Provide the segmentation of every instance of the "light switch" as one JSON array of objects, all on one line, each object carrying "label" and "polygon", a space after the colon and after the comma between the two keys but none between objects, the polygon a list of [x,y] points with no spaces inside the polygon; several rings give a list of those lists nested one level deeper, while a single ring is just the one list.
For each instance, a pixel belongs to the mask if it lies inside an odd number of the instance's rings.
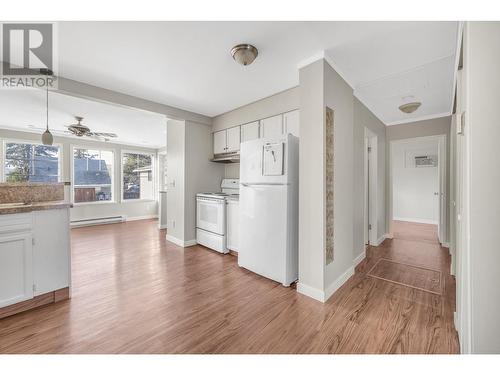
[{"label": "light switch", "polygon": [[277,143],[269,143],[264,145],[263,154],[263,176],[276,176],[283,175],[283,156],[284,144],[281,142]]}]

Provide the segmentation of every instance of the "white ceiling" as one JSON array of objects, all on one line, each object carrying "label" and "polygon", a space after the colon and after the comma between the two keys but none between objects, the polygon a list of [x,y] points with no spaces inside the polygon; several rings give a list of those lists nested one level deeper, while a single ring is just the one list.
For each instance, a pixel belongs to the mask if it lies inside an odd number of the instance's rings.
[{"label": "white ceiling", "polygon": [[[88,100],[52,92],[49,95],[49,126],[54,135],[77,138],[67,133],[65,126],[75,123],[74,115],[84,117],[83,123],[95,132],[114,132],[119,136],[109,140],[113,142],[150,148],[159,148],[166,145],[166,117],[162,115]],[[46,91],[35,89],[5,89],[0,91],[0,128],[12,129],[38,133],[42,134],[46,121]],[[85,137],[81,139],[92,140],[92,138]]]},{"label": "white ceiling", "polygon": [[[339,71],[355,90],[355,94],[383,121],[388,124],[450,113],[458,22],[61,22],[59,26],[59,74],[68,78],[211,116],[217,115],[294,86],[298,84],[298,64],[324,51]],[[253,43],[259,50],[259,58],[249,67],[238,66],[232,59],[229,52],[232,46],[243,42]],[[413,115],[402,114],[397,108],[402,102],[402,96],[412,95],[424,104]]]},{"label": "white ceiling", "polygon": [[[322,53],[354,89],[355,95],[387,125],[447,115],[451,110],[458,22],[60,22],[58,31],[59,74],[64,77],[210,116],[214,116],[298,85],[298,66]],[[118,133],[118,142],[154,148],[164,146],[165,116],[52,93],[50,128],[63,133],[64,126],[73,123],[75,114],[85,117],[84,123],[95,131]],[[43,127],[45,102],[43,90],[0,90],[0,127],[40,132],[28,125]],[[243,42],[253,43],[259,50],[259,56],[252,65],[245,67],[235,64],[229,53],[230,47]],[[412,96],[423,104],[414,114],[404,114],[398,110],[404,96]]]}]

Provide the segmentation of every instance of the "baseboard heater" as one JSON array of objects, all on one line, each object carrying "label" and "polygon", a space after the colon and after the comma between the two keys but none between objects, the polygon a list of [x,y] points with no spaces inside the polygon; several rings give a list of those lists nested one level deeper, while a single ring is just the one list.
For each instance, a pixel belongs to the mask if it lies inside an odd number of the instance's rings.
[{"label": "baseboard heater", "polygon": [[104,217],[91,219],[73,220],[70,222],[71,227],[79,227],[96,225],[107,224],[126,222],[126,216],[112,216],[110,217]]}]

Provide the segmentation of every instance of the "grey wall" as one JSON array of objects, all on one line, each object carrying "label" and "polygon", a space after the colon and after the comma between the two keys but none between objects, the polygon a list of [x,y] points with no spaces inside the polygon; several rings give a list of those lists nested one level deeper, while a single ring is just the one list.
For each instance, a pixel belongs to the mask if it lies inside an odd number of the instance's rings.
[{"label": "grey wall", "polygon": [[185,122],[176,120],[169,119],[167,122],[167,184],[166,188],[167,192],[167,217],[168,235],[173,237],[183,242],[185,233],[184,226],[185,217],[184,213],[185,191],[185,132]]},{"label": "grey wall", "polygon": [[190,244],[195,240],[196,212],[196,194],[200,192],[219,191],[221,181],[224,175],[224,165],[210,162],[213,155],[211,127],[205,125],[187,121],[167,120],[167,199],[168,235],[175,238],[179,243]]},{"label": "grey wall", "polygon": [[377,136],[377,239],[386,234],[386,131],[386,126],[365,106],[356,98],[354,98],[354,165],[353,169],[354,177],[354,184],[353,245],[354,259],[365,252],[364,235],[364,167],[365,127],[367,128]]},{"label": "grey wall", "polygon": [[500,99],[500,22],[469,22],[467,26],[468,30],[468,48],[465,66],[467,71],[468,97],[468,120],[465,126],[469,128],[470,164],[470,251],[472,311],[472,352],[477,353],[500,353],[500,326],[498,322],[498,313],[500,309],[500,274],[499,270],[500,260],[498,233],[500,226],[500,200],[497,195],[500,184],[500,174],[498,144],[500,133],[498,106]]},{"label": "grey wall", "polygon": [[353,147],[354,141],[354,109],[353,90],[329,64],[324,61],[325,105],[334,110],[334,261],[325,267],[324,283],[328,298],[333,286],[346,274],[352,272],[353,258],[353,214],[354,190],[353,183],[354,151]]},{"label": "grey wall", "polygon": [[[131,150],[153,153],[157,154],[155,149],[142,148],[111,143],[107,143],[82,139],[59,137],[54,137],[54,143],[62,145],[62,181],[71,181],[71,167],[72,160],[71,149],[71,145],[102,149],[109,149],[114,151],[114,188],[113,192],[116,203],[99,203],[76,205],[70,210],[71,220],[80,220],[121,215],[125,215],[129,218],[145,217],[149,217],[157,215],[157,201],[130,202],[120,203],[121,193],[121,154],[122,150]],[[40,134],[0,129],[0,138],[2,139],[31,141],[40,142]],[[0,155],[4,155],[2,150]]]},{"label": "grey wall", "polygon": [[293,110],[298,109],[300,105],[300,98],[299,87],[295,87],[241,107],[213,118],[212,131],[217,131],[269,117]]},{"label": "grey wall", "polygon": [[213,149],[211,127],[204,125],[186,121],[185,148],[185,207],[185,216],[184,237],[185,241],[195,240],[196,212],[196,193],[203,192],[220,191],[220,186],[224,173],[224,164],[216,163],[209,161],[213,156]]},{"label": "grey wall", "polygon": [[[449,240],[450,217],[449,219],[450,203],[449,199],[450,195],[450,139],[451,116],[444,117],[428,120],[420,121],[399,125],[388,126],[386,130],[387,145],[386,150],[386,158],[387,168],[390,168],[390,141],[396,140],[446,134],[447,153],[446,178],[446,198],[447,206],[445,211],[447,218],[446,217],[447,228],[446,239]],[[388,231],[390,230],[391,212],[392,212],[389,185],[390,170],[387,169],[387,177],[386,181],[387,185],[386,206],[387,215],[386,220],[386,227]]]},{"label": "grey wall", "polygon": [[325,257],[324,253],[325,241],[325,219],[324,215],[325,199],[324,153],[325,143],[324,62],[320,60],[300,69],[299,73],[300,89],[300,118],[299,195],[299,281],[298,290],[310,295],[315,292],[320,300],[324,291],[324,271]]}]

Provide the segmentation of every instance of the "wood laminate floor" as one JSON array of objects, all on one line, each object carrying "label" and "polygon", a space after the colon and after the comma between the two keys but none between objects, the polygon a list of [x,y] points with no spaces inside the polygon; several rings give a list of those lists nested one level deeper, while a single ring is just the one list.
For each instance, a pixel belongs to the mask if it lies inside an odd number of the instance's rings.
[{"label": "wood laminate floor", "polygon": [[[73,295],[71,300],[61,302],[0,320],[0,353],[457,353],[459,349],[457,336],[453,324],[454,296],[454,280],[449,274],[449,253],[437,243],[435,226],[398,222],[395,226],[395,238],[367,250],[367,258],[357,267],[356,274],[324,304],[299,294],[292,288],[287,288],[238,267],[236,258],[229,255],[224,256],[199,246],[183,249],[165,240],[165,231],[158,231],[156,221],[138,221],[127,223],[72,229],[73,277]],[[381,258],[441,271],[442,296],[366,275]]]}]

